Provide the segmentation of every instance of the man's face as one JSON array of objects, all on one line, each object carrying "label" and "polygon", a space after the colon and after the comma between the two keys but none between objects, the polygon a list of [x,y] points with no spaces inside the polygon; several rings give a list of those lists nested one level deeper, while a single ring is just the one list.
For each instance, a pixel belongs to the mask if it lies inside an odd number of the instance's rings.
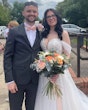
[{"label": "man's face", "polygon": [[28,6],[26,6],[23,11],[22,13],[25,18],[27,22],[32,23],[34,23],[36,19],[38,16],[38,8],[32,5]]}]

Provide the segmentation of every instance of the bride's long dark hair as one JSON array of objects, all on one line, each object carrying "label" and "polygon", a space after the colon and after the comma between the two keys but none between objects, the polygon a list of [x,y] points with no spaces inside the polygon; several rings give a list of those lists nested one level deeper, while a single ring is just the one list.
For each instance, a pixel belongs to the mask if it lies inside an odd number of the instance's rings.
[{"label": "bride's long dark hair", "polygon": [[57,32],[60,39],[62,40],[62,34],[63,30],[61,26],[62,22],[61,18],[56,11],[56,10],[49,8],[51,9],[47,9],[44,14],[43,23],[44,28],[45,28],[43,32],[42,31],[42,35],[43,37],[47,37],[47,35],[48,35],[50,30],[50,26],[48,24],[46,19],[47,17],[47,13],[50,11],[52,11],[55,15],[57,18],[57,23],[55,27],[55,31]]}]

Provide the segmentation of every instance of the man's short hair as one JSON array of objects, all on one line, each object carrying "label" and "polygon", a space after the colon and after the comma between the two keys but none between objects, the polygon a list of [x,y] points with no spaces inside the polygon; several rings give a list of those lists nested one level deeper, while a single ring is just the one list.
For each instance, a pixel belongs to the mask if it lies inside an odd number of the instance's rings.
[{"label": "man's short hair", "polygon": [[32,1],[28,2],[25,2],[24,7],[25,9],[26,6],[30,6],[31,5],[37,7],[38,7],[38,4],[36,2]]}]

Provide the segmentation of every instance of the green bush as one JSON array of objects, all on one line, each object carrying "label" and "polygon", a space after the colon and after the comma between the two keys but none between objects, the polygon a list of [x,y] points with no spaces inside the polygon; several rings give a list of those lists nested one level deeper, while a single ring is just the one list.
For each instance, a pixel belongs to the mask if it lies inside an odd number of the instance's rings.
[{"label": "green bush", "polygon": [[79,19],[79,23],[78,21],[79,26],[83,27],[87,27],[88,26],[87,21],[86,19],[81,19],[80,21]]}]

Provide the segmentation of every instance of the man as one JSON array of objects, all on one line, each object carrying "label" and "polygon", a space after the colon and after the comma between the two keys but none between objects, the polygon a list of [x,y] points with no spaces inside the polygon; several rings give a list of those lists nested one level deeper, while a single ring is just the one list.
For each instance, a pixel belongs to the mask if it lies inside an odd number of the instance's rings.
[{"label": "man", "polygon": [[[22,110],[22,105],[24,97],[25,94],[25,104],[26,110],[34,110],[34,106],[35,102],[36,94],[38,83],[38,74],[34,71],[30,69],[30,64],[35,60],[33,59],[37,57],[37,54],[40,50],[40,45],[41,37],[39,32],[37,28],[35,31],[35,24],[34,26],[35,21],[38,16],[38,7],[36,3],[31,1],[32,2],[27,2],[24,4],[24,8],[22,13],[25,19],[25,22],[19,26],[12,29],[9,32],[8,38],[6,44],[4,56],[4,63],[5,79],[8,87],[9,93],[10,110]],[[32,31],[31,29],[32,27]]]}]

